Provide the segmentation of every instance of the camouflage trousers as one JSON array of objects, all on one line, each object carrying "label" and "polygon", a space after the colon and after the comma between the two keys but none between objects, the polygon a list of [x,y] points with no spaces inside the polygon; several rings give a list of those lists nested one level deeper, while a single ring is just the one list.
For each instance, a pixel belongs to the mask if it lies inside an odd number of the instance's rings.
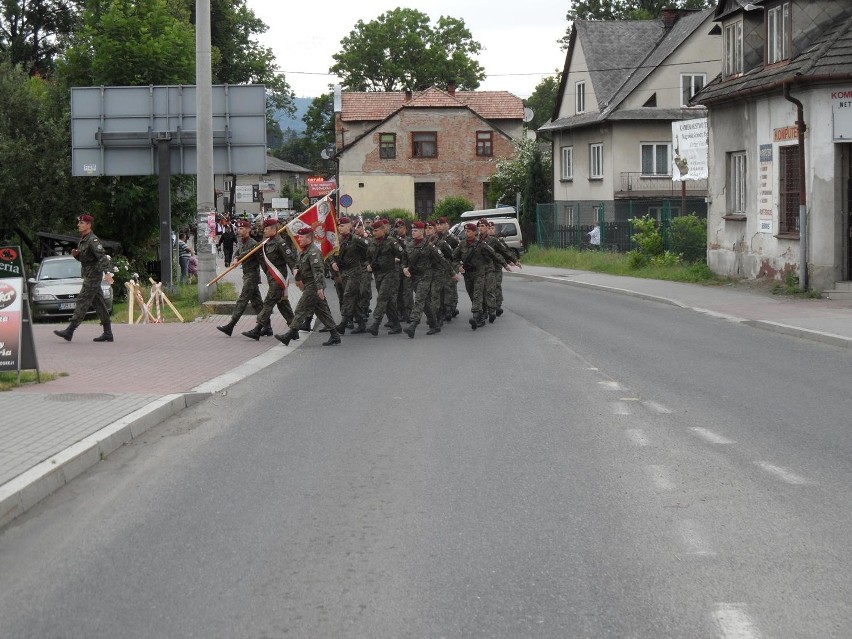
[{"label": "camouflage trousers", "polygon": [[433,275],[428,275],[420,276],[412,279],[411,287],[414,292],[414,302],[409,317],[409,321],[413,323],[419,323],[422,314],[425,312],[428,323],[430,327],[434,325],[435,321],[434,309],[432,305],[432,297]]},{"label": "camouflage trousers", "polygon": [[343,288],[343,292],[340,298],[340,308],[342,319],[349,319],[359,317],[362,315],[359,310],[359,303],[362,296],[362,266],[342,271]]},{"label": "camouflage trousers", "polygon": [[85,279],[80,293],[77,300],[75,309],[71,319],[72,322],[79,323],[83,321],[90,308],[93,307],[101,323],[104,324],[110,321],[110,315],[106,305],[101,286],[101,279],[91,280]]},{"label": "camouflage trousers", "polygon": [[398,270],[394,269],[384,273],[374,273],[377,292],[376,302],[373,314],[373,319],[380,322],[382,318],[386,313],[389,320],[393,322],[398,321],[396,300],[399,284],[399,275]]},{"label": "camouflage trousers", "polygon": [[330,329],[334,329],[336,325],[327,300],[320,299],[316,288],[312,287],[308,288],[306,287],[303,291],[295,310],[295,314],[290,326],[297,328],[314,315],[321,321],[326,328]]},{"label": "camouflage trousers", "polygon": [[466,290],[471,302],[471,311],[475,316],[483,312],[483,300],[485,292],[485,284],[486,274],[480,271],[471,272],[467,271],[464,274],[464,281]]},{"label": "camouflage trousers", "polygon": [[263,302],[263,306],[261,310],[257,315],[257,322],[261,324],[265,324],[270,320],[274,308],[277,307],[279,311],[289,325],[294,316],[293,310],[289,301],[286,288],[282,288],[275,280],[270,279],[268,282],[268,290]]},{"label": "camouflage trousers", "polygon": [[259,276],[253,275],[243,276],[241,291],[235,305],[234,311],[231,317],[232,323],[236,324],[250,303],[253,309],[258,316],[263,308],[263,300],[259,291]]}]

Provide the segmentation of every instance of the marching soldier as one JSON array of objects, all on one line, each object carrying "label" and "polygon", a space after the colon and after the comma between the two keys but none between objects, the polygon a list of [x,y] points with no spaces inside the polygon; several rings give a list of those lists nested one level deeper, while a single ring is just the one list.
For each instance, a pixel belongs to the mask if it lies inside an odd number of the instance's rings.
[{"label": "marching soldier", "polygon": [[[396,304],[399,320],[403,322],[408,322],[413,303],[414,292],[411,279],[402,276],[402,265],[397,265],[400,272],[400,281]],[[402,218],[398,218],[395,222],[394,227],[393,236],[407,253],[411,246],[411,240],[408,236],[405,222]]]},{"label": "marching soldier", "polygon": [[[367,262],[365,258],[362,265],[360,281],[360,294],[358,299],[356,315],[356,324],[358,319],[362,321],[352,332],[352,334],[366,333],[366,322],[368,321],[370,313],[370,305],[372,298],[372,278],[367,269]],[[370,237],[362,219],[360,218],[354,223],[354,234],[366,241],[369,247]]]},{"label": "marching soldier", "polygon": [[[442,308],[444,315],[444,320],[448,322],[459,314],[458,308],[458,289],[457,282],[458,278],[452,279],[452,278],[444,283],[442,303]],[[454,250],[459,243],[459,239],[449,233],[450,226],[447,218],[442,216],[438,218],[437,225],[437,235],[444,240],[451,250]],[[446,256],[450,258],[452,254]]]},{"label": "marching soldier", "polygon": [[440,329],[445,321],[450,323],[453,314],[448,310],[445,300],[445,291],[449,284],[455,285],[459,277],[455,272],[452,265],[452,259],[453,249],[438,232],[439,223],[427,220],[425,230],[426,240],[436,246],[446,262],[443,268],[436,269],[433,275],[430,296],[432,308],[435,315],[436,326]]},{"label": "marching soldier", "polygon": [[412,243],[408,252],[408,263],[403,269],[403,275],[408,279],[412,279],[412,287],[415,291],[414,300],[410,322],[404,330],[409,338],[413,338],[422,314],[425,312],[430,329],[426,335],[436,334],[441,331],[440,325],[436,319],[431,299],[431,290],[433,278],[438,270],[449,268],[449,263],[436,246],[425,238],[425,222],[417,221],[412,224]]},{"label": "marching soldier", "polygon": [[362,237],[352,233],[352,224],[350,219],[342,216],[338,221],[338,227],[340,242],[338,253],[331,265],[332,270],[341,275],[343,292],[341,296],[341,322],[337,326],[337,331],[344,336],[348,322],[355,320],[358,326],[353,332],[362,333],[366,332],[366,323],[358,308],[361,293],[362,281],[369,244],[367,240]]},{"label": "marching soldier", "polygon": [[369,248],[367,260],[368,264],[367,269],[375,279],[377,294],[375,308],[373,312],[373,322],[366,331],[377,337],[382,318],[386,313],[391,324],[390,334],[397,334],[403,331],[397,315],[395,302],[399,286],[399,279],[400,271],[398,265],[405,265],[406,254],[402,247],[395,239],[388,237],[388,224],[386,220],[377,220],[372,224],[373,240]]},{"label": "marching soldier", "polygon": [[459,272],[463,274],[466,289],[471,301],[472,318],[468,320],[473,330],[485,325],[487,315],[484,311],[485,283],[485,276],[494,263],[510,270],[506,261],[481,239],[477,237],[477,225],[468,222],[464,227],[465,237],[454,250],[453,259],[459,266]]},{"label": "marching soldier", "polygon": [[[511,265],[521,268],[521,264],[515,252],[508,246],[503,238],[496,235],[496,227],[494,222],[489,219],[488,226],[488,243]],[[503,301],[502,286],[503,277],[501,269],[495,269],[494,271],[496,294],[496,306],[494,311],[495,317],[500,317],[503,313],[502,305]]]},{"label": "marching soldier", "polygon": [[114,338],[111,329],[111,321],[101,287],[103,279],[112,286],[113,278],[110,268],[110,258],[106,253],[98,237],[93,234],[92,227],[95,218],[87,213],[77,217],[77,226],[80,237],[77,248],[71,251],[71,255],[81,263],[81,272],[83,284],[73,315],[67,328],[61,331],[56,329],[53,333],[71,342],[75,330],[84,319],[90,308],[94,307],[103,328],[103,334],[93,339],[94,342],[113,342]]},{"label": "marching soldier", "polygon": [[288,280],[287,269],[295,270],[296,262],[294,251],[288,241],[281,237],[278,231],[278,221],[271,218],[264,221],[263,233],[264,240],[263,247],[260,251],[263,266],[267,274],[268,290],[263,302],[263,308],[257,316],[257,322],[254,328],[241,334],[257,341],[259,337],[272,335],[271,320],[273,309],[277,307],[288,324],[292,321],[294,314],[288,298],[287,286]]},{"label": "marching soldier", "polygon": [[292,340],[297,338],[299,330],[305,320],[315,315],[330,332],[330,337],[323,345],[336,345],[341,343],[341,338],[336,326],[325,295],[325,266],[321,251],[313,242],[313,231],[311,227],[305,226],[299,230],[296,236],[300,251],[294,275],[302,281],[302,294],[297,305],[291,327],[286,333],[274,337],[286,345]]},{"label": "marching soldier", "polygon": [[[260,275],[259,271],[260,265],[259,251],[257,251],[241,264],[243,274],[242,279],[242,287],[230,320],[227,324],[215,327],[220,331],[231,337],[234,328],[247,307],[250,303],[255,313],[259,315],[263,308],[263,302],[259,290]],[[235,258],[237,262],[259,244],[250,236],[251,222],[247,219],[240,219],[236,223],[239,240],[238,250]]]}]

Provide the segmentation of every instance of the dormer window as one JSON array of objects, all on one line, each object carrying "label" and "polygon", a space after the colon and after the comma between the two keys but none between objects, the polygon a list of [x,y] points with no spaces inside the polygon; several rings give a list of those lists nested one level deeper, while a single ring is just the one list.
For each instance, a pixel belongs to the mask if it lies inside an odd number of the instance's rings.
[{"label": "dormer window", "polygon": [[743,25],[742,21],[737,21],[725,26],[724,33],[724,44],[725,48],[724,67],[724,73],[725,77],[731,77],[741,74],[743,70]]},{"label": "dormer window", "polygon": [[791,17],[790,2],[783,2],[777,6],[766,10],[766,64],[773,64],[790,58]]},{"label": "dormer window", "polygon": [[575,94],[576,100],[576,113],[580,114],[585,112],[585,82],[577,82],[575,86],[576,90]]},{"label": "dormer window", "polygon": [[681,74],[681,91],[682,95],[681,102],[681,106],[688,107],[690,99],[696,95],[706,84],[706,74]]}]

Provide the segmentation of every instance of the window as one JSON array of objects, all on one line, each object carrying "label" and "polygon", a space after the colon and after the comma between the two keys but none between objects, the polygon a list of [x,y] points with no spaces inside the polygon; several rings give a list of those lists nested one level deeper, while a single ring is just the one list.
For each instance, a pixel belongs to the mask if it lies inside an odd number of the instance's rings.
[{"label": "window", "polygon": [[766,27],[767,31],[766,38],[767,45],[766,54],[766,63],[770,64],[789,59],[791,25],[790,2],[783,2],[782,5],[766,10]]},{"label": "window", "polygon": [[706,74],[682,74],[681,76],[682,106],[689,106],[689,100],[694,96],[705,86],[706,80]]},{"label": "window", "polygon": [[590,179],[599,179],[603,178],[603,145],[599,143],[590,145]]},{"label": "window", "polygon": [[416,132],[412,134],[412,157],[417,158],[433,158],[437,157],[437,132]]},{"label": "window", "polygon": [[585,82],[577,82],[575,86],[576,90],[575,96],[576,100],[576,108],[575,110],[577,114],[585,112]]},{"label": "window", "polygon": [[799,145],[791,145],[779,147],[780,162],[779,171],[780,216],[779,223],[781,233],[799,234]]},{"label": "window", "polygon": [[744,151],[729,153],[729,178],[728,183],[729,205],[729,213],[736,215],[745,215],[746,209],[747,156]]},{"label": "window", "polygon": [[476,155],[480,157],[493,155],[493,131],[476,131]]},{"label": "window", "polygon": [[741,74],[743,70],[742,49],[742,22],[739,21],[734,23],[727,25],[724,32],[725,49],[724,68],[725,76],[731,76]]},{"label": "window", "polygon": [[573,177],[573,147],[561,147],[561,180],[571,180]]},{"label": "window", "polygon": [[380,158],[385,159],[392,159],[396,158],[396,134],[390,133],[382,133],[380,136]]},{"label": "window", "polygon": [[641,143],[641,174],[644,176],[651,176],[670,175],[671,171],[671,164],[670,160],[671,156],[669,143]]}]

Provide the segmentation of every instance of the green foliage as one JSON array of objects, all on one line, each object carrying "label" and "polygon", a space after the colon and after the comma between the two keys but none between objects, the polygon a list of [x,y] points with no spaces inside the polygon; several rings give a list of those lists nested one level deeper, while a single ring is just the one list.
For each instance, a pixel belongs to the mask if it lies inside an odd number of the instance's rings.
[{"label": "green foliage", "polygon": [[[495,171],[490,180],[489,198],[494,204],[501,203],[515,205],[515,193],[524,193],[530,173],[530,168],[534,161],[537,150],[537,141],[530,139],[514,141],[515,153],[514,158],[497,160]],[[552,170],[552,162],[549,155],[545,156],[538,152],[541,163],[541,171],[547,178],[546,182],[550,185]],[[550,201],[553,196],[549,196],[539,202]]]},{"label": "green foliage", "polygon": [[520,215],[520,220],[527,225],[534,225],[536,218],[536,204],[552,202],[552,179],[549,171],[545,170],[542,153],[536,145],[533,149],[532,157],[527,166],[526,178],[524,184]]},{"label": "green foliage", "polygon": [[798,274],[795,270],[787,270],[784,274],[784,279],[783,284],[779,282],[773,284],[770,290],[775,295],[786,295],[803,298],[821,298],[822,295],[820,291],[813,289],[802,291],[800,287],[800,280]]},{"label": "green foliage", "polygon": [[450,224],[459,221],[461,213],[468,211],[474,210],[475,206],[472,202],[461,196],[450,196],[439,201],[435,204],[433,218],[446,217]]},{"label": "green foliage", "polygon": [[417,215],[405,209],[394,208],[392,209],[388,209],[376,211],[364,211],[362,217],[366,220],[373,220],[379,218],[386,218],[393,224],[394,221],[399,218],[409,222],[415,221],[419,219]]},{"label": "green foliage", "polygon": [[698,218],[694,213],[689,215],[672,218],[669,237],[671,249],[674,253],[682,256],[683,261],[690,263],[706,260],[707,234],[707,224],[706,219]]},{"label": "green foliage", "polygon": [[557,71],[555,75],[543,78],[540,83],[536,86],[532,94],[528,99],[524,100],[524,105],[533,110],[533,117],[531,121],[527,123],[527,128],[534,131],[544,124],[550,121],[556,101],[561,76],[561,72]]},{"label": "green foliage", "polygon": [[664,252],[664,242],[657,221],[648,215],[638,218],[631,220],[633,229],[632,234],[632,239],[637,248],[628,253],[628,261],[632,268],[639,269],[649,265],[656,259],[661,257]]},{"label": "green foliage", "polygon": [[359,20],[351,33],[341,40],[341,50],[333,56],[335,63],[328,71],[341,77],[343,86],[349,91],[371,91],[422,90],[434,85],[446,88],[447,82],[455,82],[459,89],[472,90],[477,88],[485,76],[484,70],[473,57],[481,51],[481,45],[475,41],[463,21],[452,17],[441,16],[432,28],[429,16],[415,9],[397,8],[387,11],[368,23]]},{"label": "green foliage", "polygon": [[56,58],[62,53],[69,36],[77,25],[81,0],[4,0],[0,9],[0,60],[21,66],[26,72],[44,77],[52,74]]}]

